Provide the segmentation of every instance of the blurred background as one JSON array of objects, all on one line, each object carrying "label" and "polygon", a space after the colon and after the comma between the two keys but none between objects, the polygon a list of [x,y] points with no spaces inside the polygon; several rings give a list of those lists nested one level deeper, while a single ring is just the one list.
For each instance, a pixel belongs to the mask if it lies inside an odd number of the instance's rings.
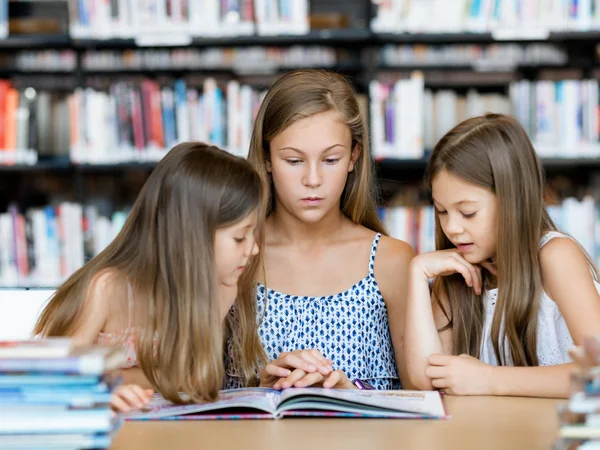
[{"label": "blurred background", "polygon": [[25,0],[0,0],[0,286],[6,288],[54,287],[106,246],[120,229],[137,194],[158,160],[176,143],[189,140],[209,141],[243,157],[247,152],[253,120],[267,87],[284,72],[300,68],[325,68],[347,75],[356,88],[369,129],[382,215],[392,236],[407,240],[419,252],[433,249],[433,211],[421,181],[430,150],[441,136],[461,120],[490,111],[515,115],[527,130],[544,164],[549,182],[547,197],[552,215],[561,229],[573,234],[596,260],[600,262],[599,177],[600,169],[599,114],[600,0]]}]

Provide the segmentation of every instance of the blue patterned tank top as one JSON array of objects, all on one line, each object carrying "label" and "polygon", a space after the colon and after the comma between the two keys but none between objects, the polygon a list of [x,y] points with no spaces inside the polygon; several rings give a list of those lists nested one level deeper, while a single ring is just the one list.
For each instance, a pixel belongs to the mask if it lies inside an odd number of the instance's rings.
[{"label": "blue patterned tank top", "polygon": [[257,293],[258,311],[260,322],[259,335],[268,358],[272,360],[277,358],[281,352],[316,348],[326,357],[332,360],[334,369],[343,370],[350,380],[357,378],[370,382],[376,389],[399,389],[400,386],[389,328],[386,306],[374,274],[374,261],[381,233],[374,237],[370,254],[368,275],[347,290],[335,295],[320,297],[296,296],[269,290],[265,301],[265,286],[259,284]]}]

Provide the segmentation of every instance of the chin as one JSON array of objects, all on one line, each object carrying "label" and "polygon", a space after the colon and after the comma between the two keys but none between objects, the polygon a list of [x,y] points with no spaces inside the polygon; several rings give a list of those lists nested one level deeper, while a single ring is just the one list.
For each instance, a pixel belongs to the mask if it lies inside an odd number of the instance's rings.
[{"label": "chin", "polygon": [[232,278],[227,278],[221,282],[221,284],[227,287],[236,287],[238,283],[239,279],[239,277],[230,277]]},{"label": "chin", "polygon": [[478,264],[485,260],[487,258],[482,258],[481,255],[477,254],[470,254],[466,253],[468,254],[462,254],[465,260],[471,264]]}]

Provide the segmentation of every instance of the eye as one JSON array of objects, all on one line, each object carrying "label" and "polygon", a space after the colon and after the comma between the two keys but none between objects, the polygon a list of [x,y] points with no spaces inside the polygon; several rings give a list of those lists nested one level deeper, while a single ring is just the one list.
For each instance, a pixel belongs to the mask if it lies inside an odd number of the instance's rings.
[{"label": "eye", "polygon": [[238,243],[243,243],[245,241],[246,237],[239,238],[237,237],[233,239]]},{"label": "eye", "polygon": [[286,160],[288,164],[292,165],[296,165],[300,163],[301,161],[298,159],[288,159]]},{"label": "eye", "polygon": [[447,211],[443,210],[441,210],[437,209],[437,213],[440,215],[448,214],[447,213]]},{"label": "eye", "polygon": [[476,214],[476,212],[469,214],[461,213],[465,219],[469,219],[474,217]]},{"label": "eye", "polygon": [[328,158],[326,159],[325,160],[326,164],[334,164],[338,162],[339,160],[339,158]]}]

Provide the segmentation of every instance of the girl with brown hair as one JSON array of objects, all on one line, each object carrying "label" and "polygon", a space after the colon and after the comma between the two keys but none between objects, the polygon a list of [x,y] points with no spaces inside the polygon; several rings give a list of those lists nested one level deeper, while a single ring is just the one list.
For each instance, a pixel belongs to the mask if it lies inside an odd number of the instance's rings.
[{"label": "girl with brown hair", "polygon": [[390,389],[400,386],[395,357],[401,349],[401,309],[407,285],[408,267],[413,252],[408,244],[385,236],[384,228],[377,214],[367,133],[354,90],[345,78],[335,73],[318,70],[301,70],[285,74],[272,85],[263,101],[254,124],[249,159],[268,187],[267,217],[265,230],[264,265],[258,275],[259,334],[267,355],[273,361],[260,372],[261,385],[281,388],[320,385],[325,387],[354,388],[368,383],[379,389]]},{"label": "girl with brown hair", "polygon": [[436,251],[419,255],[411,262],[409,290],[405,320],[405,353],[403,363],[408,369],[407,385],[421,389],[439,388],[450,394],[467,395],[508,395],[546,397],[564,397],[568,395],[570,374],[574,366],[569,357],[569,350],[586,336],[600,334],[600,301],[597,269],[575,239],[559,232],[547,213],[544,201],[544,179],[542,166],[524,129],[515,119],[502,115],[489,114],[467,120],[448,132],[435,147],[428,165],[427,177],[436,211]]},{"label": "girl with brown hair", "polygon": [[[224,343],[226,338],[237,354],[237,368],[245,384],[256,383],[256,371],[263,366],[264,355],[257,333],[255,300],[253,290],[259,244],[255,239],[255,232],[263,214],[261,210],[263,190],[259,176],[248,162],[215,147],[199,143],[183,143],[170,150],[152,172],[135,202],[122,230],[108,247],[71,276],[57,291],[42,314],[34,330],[44,336],[72,336],[77,343],[101,343],[122,345],[128,357],[129,370],[122,371],[126,384],[118,390],[112,405],[120,411],[145,404],[152,392],[135,385],[154,388],[170,401],[181,402],[180,393],[187,394],[192,401],[214,401],[224,381]],[[235,299],[235,319],[229,312]]]}]

